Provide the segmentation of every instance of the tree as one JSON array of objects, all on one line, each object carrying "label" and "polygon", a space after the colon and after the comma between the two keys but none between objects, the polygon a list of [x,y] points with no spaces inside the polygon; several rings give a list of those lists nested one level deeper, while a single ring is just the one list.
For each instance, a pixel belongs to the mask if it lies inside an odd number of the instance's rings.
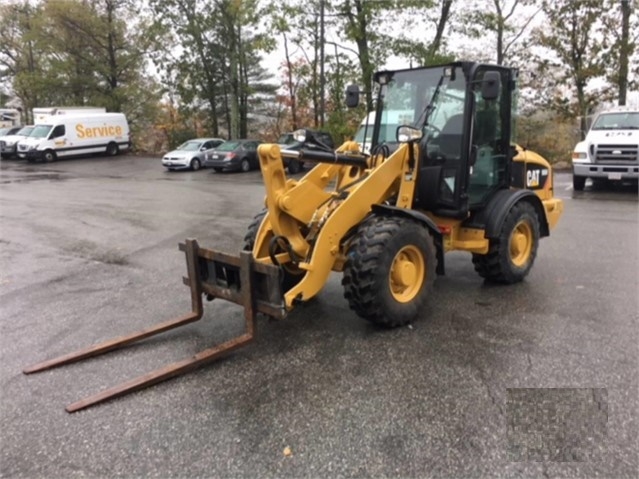
[{"label": "tree", "polygon": [[506,60],[510,60],[518,56],[518,46],[525,46],[522,41],[525,33],[532,22],[542,9],[536,5],[537,0],[480,0],[472,5],[468,14],[462,16],[462,24],[466,33],[473,39],[480,39],[488,33],[494,35],[495,45],[495,52],[494,61],[501,66]]},{"label": "tree", "polygon": [[425,41],[431,35],[419,35],[419,39],[410,38],[403,36],[393,39],[391,43],[393,52],[408,59],[411,65],[425,66],[453,61],[453,57],[447,50],[446,32],[453,17],[452,5],[454,0],[439,0],[439,3],[435,2],[423,6],[423,13],[416,9],[408,13],[409,17],[413,23],[413,27],[406,31],[415,30],[421,31],[421,26],[416,26],[416,20],[423,16],[426,21],[425,30],[430,31],[434,27],[435,31],[431,41]]},{"label": "tree", "polygon": [[264,70],[259,67],[261,53],[272,47],[272,40],[264,33],[256,33],[261,16],[258,0],[148,0],[156,21],[156,26],[175,46],[156,56],[155,60],[163,72],[169,72],[174,81],[173,85],[182,102],[197,113],[201,110],[200,100],[204,101],[209,117],[209,125],[213,136],[219,136],[222,127],[227,130],[231,139],[247,135],[251,97],[258,95],[264,90]]},{"label": "tree", "polygon": [[[636,43],[639,37],[639,20],[636,13],[636,2],[630,0],[610,1],[609,15],[603,17],[607,35],[609,36],[611,43],[610,53],[607,61],[609,81],[617,87],[617,99],[618,105],[625,105],[627,100],[628,87],[636,89],[638,85],[639,69],[637,65],[636,56],[633,56],[636,50]],[[633,66],[634,59],[634,73],[632,81],[629,80],[629,73]]]},{"label": "tree", "polygon": [[41,90],[39,86],[44,78],[44,73],[41,67],[41,53],[37,44],[37,35],[38,31],[37,20],[40,9],[40,6],[33,6],[27,1],[0,5],[0,80],[6,80],[10,83],[10,87],[22,103],[24,111],[24,121],[29,123],[31,109],[39,103]]},{"label": "tree", "polygon": [[[599,0],[581,0],[577,2],[570,0],[543,0],[543,7],[547,21],[542,29],[537,29],[535,34],[538,43],[544,50],[539,59],[539,72],[544,81],[553,87],[555,93],[548,105],[568,117],[580,117],[582,136],[587,131],[587,117],[593,107],[602,100],[598,93],[587,89],[591,81],[604,76],[606,47],[603,41],[602,24],[600,20],[606,13],[606,6]],[[548,53],[554,54],[554,58],[548,58]]]}]

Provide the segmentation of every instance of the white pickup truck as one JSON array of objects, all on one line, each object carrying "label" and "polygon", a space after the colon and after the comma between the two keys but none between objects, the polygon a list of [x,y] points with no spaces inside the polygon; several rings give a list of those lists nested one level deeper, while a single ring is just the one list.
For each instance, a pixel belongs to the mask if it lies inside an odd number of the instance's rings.
[{"label": "white pickup truck", "polygon": [[637,181],[639,177],[639,110],[614,110],[599,113],[593,123],[585,139],[577,144],[572,155],[573,175],[573,189],[579,191],[583,190],[587,178],[612,180],[617,181],[628,180]]}]

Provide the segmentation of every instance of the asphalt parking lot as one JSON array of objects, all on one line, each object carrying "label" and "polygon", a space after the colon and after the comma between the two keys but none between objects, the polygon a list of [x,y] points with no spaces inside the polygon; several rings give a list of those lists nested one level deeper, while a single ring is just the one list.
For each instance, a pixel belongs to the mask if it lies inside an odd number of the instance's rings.
[{"label": "asphalt parking lot", "polygon": [[569,173],[556,174],[556,195],[564,199],[566,209],[557,228],[542,241],[535,265],[525,282],[505,288],[486,284],[475,273],[468,254],[452,253],[447,257],[447,275],[436,280],[434,294],[419,320],[409,327],[387,331],[372,327],[349,310],[336,273],[318,297],[278,322],[259,317],[257,341],[219,361],[163,383],[70,415],[63,408],[73,401],[226,340],[242,331],[242,310],[226,302],[206,303],[202,321],[106,355],[27,377],[20,371],[30,364],[161,322],[190,310],[189,290],[181,283],[186,267],[176,244],[190,236],[203,246],[236,253],[252,216],[262,208],[264,192],[260,173],[165,172],[157,158],[122,156],[30,165],[19,161],[2,161],[0,172],[0,386],[2,393],[0,471],[1,477],[49,478],[86,477],[487,477],[637,477],[639,472],[638,329],[639,213],[636,187],[587,185],[585,192],[572,192]]}]

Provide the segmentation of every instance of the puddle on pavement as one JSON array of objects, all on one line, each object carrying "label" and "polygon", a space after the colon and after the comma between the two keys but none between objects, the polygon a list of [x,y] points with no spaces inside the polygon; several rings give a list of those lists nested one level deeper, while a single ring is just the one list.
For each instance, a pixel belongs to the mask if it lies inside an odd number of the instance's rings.
[{"label": "puddle on pavement", "polygon": [[66,180],[70,177],[61,175],[60,173],[40,173],[34,174],[29,174],[25,176],[19,176],[8,178],[5,176],[0,177],[0,184],[24,183],[38,181],[61,181]]}]

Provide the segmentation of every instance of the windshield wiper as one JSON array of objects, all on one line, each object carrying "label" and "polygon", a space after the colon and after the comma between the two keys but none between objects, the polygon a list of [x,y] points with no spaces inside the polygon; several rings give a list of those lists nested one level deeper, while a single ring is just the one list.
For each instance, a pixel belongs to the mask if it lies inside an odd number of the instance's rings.
[{"label": "windshield wiper", "polygon": [[418,118],[415,124],[417,126],[422,124],[422,117],[424,117],[423,122],[423,127],[428,126],[428,121],[430,116],[434,110],[434,106],[433,106],[439,95],[440,90],[443,83],[444,78],[447,77],[445,71],[441,76],[430,100]]}]

